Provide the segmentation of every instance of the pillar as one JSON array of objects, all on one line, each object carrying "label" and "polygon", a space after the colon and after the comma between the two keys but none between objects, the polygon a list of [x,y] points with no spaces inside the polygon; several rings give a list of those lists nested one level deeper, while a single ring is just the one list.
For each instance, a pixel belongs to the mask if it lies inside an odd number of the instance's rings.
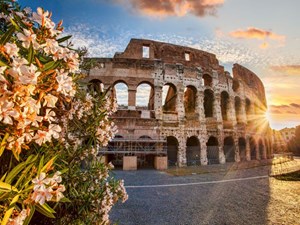
[{"label": "pillar", "polygon": [[129,86],[128,91],[128,109],[131,110],[135,110],[136,108],[136,88],[130,88]]},{"label": "pillar", "polygon": [[221,98],[220,93],[214,93],[214,97],[213,112],[213,117],[217,119],[216,120],[219,122],[222,122],[222,118],[221,105]]},{"label": "pillar", "polygon": [[241,99],[241,111],[240,109],[241,117],[241,122],[246,124],[247,122],[246,107],[246,103],[245,99]]},{"label": "pillar", "polygon": [[197,94],[197,104],[196,113],[198,113],[199,117],[198,117],[200,122],[202,123],[200,124],[205,123],[205,113],[203,105],[204,107],[204,92],[202,91],[198,91]]},{"label": "pillar", "polygon": [[236,117],[235,106],[235,102],[234,97],[230,96],[229,98],[229,102],[228,105],[229,103],[228,117],[229,121],[231,121],[234,127],[235,125],[236,127],[237,122]]},{"label": "pillar", "polygon": [[155,86],[154,89],[154,94],[155,92],[154,99],[154,104],[155,118],[159,120],[162,120],[162,112],[163,114],[162,109],[162,87],[160,86]]},{"label": "pillar", "polygon": [[207,153],[207,146],[206,144],[207,140],[200,136],[198,136],[198,138],[200,142],[200,148],[201,150],[200,155],[200,159],[201,165],[206,165],[208,164]]},{"label": "pillar", "polygon": [[183,121],[185,117],[184,102],[184,88],[182,84],[178,84],[180,85],[177,85],[177,89],[176,106],[176,110],[178,114],[178,117],[179,121]]},{"label": "pillar", "polygon": [[251,155],[250,142],[250,138],[249,137],[247,138],[246,136],[246,160],[249,161],[251,160]]},{"label": "pillar", "polygon": [[237,135],[235,135],[234,140],[235,154],[235,160],[236,162],[240,162],[241,161],[240,156],[239,141],[238,142],[239,138]]}]

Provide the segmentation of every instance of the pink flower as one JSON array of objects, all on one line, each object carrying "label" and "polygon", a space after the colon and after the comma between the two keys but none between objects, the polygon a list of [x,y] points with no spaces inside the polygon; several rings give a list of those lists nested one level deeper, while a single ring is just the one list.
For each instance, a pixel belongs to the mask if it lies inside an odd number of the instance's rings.
[{"label": "pink flower", "polygon": [[35,201],[35,202],[40,204],[41,205],[42,205],[46,202],[44,201],[49,201],[51,200],[53,196],[52,193],[53,191],[51,187],[45,188],[45,186],[41,186],[38,190],[34,191],[31,197],[31,199]]},{"label": "pink flower", "polygon": [[75,92],[74,88],[73,87],[73,81],[71,77],[67,75],[69,74],[67,73],[62,73],[56,77],[58,84],[59,85],[57,91],[60,92],[65,95],[74,96]]},{"label": "pink flower", "polygon": [[33,190],[35,191],[43,187],[45,188],[45,184],[47,185],[49,184],[51,180],[48,178],[46,178],[46,173],[42,172],[41,172],[39,176],[33,179],[32,182],[34,185],[34,186]]},{"label": "pink flower", "polygon": [[16,44],[7,42],[4,46],[6,53],[11,57],[17,57],[18,55],[19,48],[18,48]]},{"label": "pink flower", "polygon": [[46,142],[49,141],[50,143],[51,139],[51,134],[48,132],[40,130],[39,129],[33,138],[37,144],[41,145]]},{"label": "pink flower", "polygon": [[14,103],[9,101],[5,100],[1,106],[0,109],[0,121],[4,120],[3,121],[3,123],[10,124],[11,124],[12,126],[13,122],[12,118],[16,118],[15,119],[19,117],[19,113],[18,112],[14,107]]},{"label": "pink flower", "polygon": [[29,30],[24,29],[24,34],[22,33],[17,33],[17,36],[19,40],[23,42],[22,45],[25,48],[29,48],[31,43],[33,44],[33,48],[36,49],[40,48],[39,47],[39,45],[36,40],[36,34],[31,33]]}]

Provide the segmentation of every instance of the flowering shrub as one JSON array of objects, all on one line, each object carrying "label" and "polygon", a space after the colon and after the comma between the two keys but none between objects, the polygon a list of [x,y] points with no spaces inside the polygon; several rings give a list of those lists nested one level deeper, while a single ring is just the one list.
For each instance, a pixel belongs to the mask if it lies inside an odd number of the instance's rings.
[{"label": "flowering shrub", "polygon": [[[120,198],[126,199],[126,193],[122,181],[117,181],[109,177],[109,168],[96,160],[97,148],[108,143],[109,139],[113,136],[116,130],[113,123],[108,118],[115,108],[114,101],[102,94],[87,94],[86,90],[78,84],[80,60],[78,52],[71,49],[71,44],[64,44],[70,37],[59,37],[63,30],[61,21],[56,25],[51,19],[51,13],[40,8],[33,14],[29,8],[22,9],[12,0],[1,0],[0,5],[0,131],[0,217],[1,225],[12,224],[27,224],[37,218],[35,211],[50,218],[55,218],[73,224],[77,223],[70,220],[68,211],[78,213],[77,224],[108,224],[108,213],[112,205]],[[58,205],[55,213],[53,207],[55,202],[65,202]],[[84,209],[80,208],[84,202],[92,203]],[[89,216],[87,223],[82,216]],[[76,200],[85,199],[79,204]],[[84,199],[89,190],[91,194]]]}]

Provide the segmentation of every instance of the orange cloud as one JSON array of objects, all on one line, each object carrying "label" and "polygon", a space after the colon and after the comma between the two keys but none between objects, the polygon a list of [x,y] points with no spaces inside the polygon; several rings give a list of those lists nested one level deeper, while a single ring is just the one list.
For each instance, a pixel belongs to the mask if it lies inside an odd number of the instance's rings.
[{"label": "orange cloud", "polygon": [[270,114],[296,114],[300,115],[300,104],[294,103],[292,103],[288,105],[269,105],[269,110],[268,110]]},{"label": "orange cloud", "polygon": [[183,16],[190,13],[196,16],[202,17],[206,15],[211,15],[215,14],[217,7],[221,6],[224,2],[224,0],[117,0],[116,2],[123,5],[128,6],[132,9],[146,15],[151,16],[158,16],[162,17],[167,16]]},{"label": "orange cloud", "polygon": [[288,74],[289,75],[300,75],[300,65],[284,65],[282,66],[271,66],[271,68],[273,71],[277,71]]},{"label": "orange cloud", "polygon": [[285,36],[283,35],[279,35],[270,31],[264,30],[258,28],[252,27],[250,27],[246,29],[248,30],[237,30],[230,33],[230,37],[231,36],[235,38],[248,39],[260,39],[260,40],[268,38],[274,40],[280,41],[284,41],[285,40]]}]

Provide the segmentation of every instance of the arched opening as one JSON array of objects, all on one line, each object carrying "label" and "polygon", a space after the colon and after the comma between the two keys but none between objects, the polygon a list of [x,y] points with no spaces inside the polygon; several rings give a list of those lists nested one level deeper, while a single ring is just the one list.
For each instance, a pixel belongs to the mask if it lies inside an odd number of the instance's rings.
[{"label": "arched opening", "polygon": [[168,166],[176,166],[177,164],[178,145],[178,142],[176,138],[172,136],[168,136],[167,139],[167,150],[168,162]]},{"label": "arched opening", "polygon": [[206,143],[207,147],[207,154],[208,164],[218,164],[219,162],[219,152],[218,141],[216,137],[212,136],[208,139],[208,142]]},{"label": "arched opening", "polygon": [[200,144],[198,138],[194,136],[187,138],[186,148],[186,152],[187,164],[188,166],[193,165],[200,165]]},{"label": "arched opening", "polygon": [[155,152],[155,143],[148,141],[153,139],[151,137],[146,135],[143,135],[139,137],[138,140],[136,147],[137,152],[139,152],[139,154],[137,154],[137,164],[138,168],[153,168],[154,166],[154,154],[149,154],[149,152]]},{"label": "arched opening", "polygon": [[172,112],[176,111],[176,104],[177,92],[176,87],[172,84],[167,84],[163,86],[163,95],[162,99],[163,111],[168,112]]},{"label": "arched opening", "polygon": [[103,83],[100,80],[96,79],[92,79],[94,80],[90,80],[88,83],[88,92],[92,95],[99,94],[103,92],[104,91],[104,87]]},{"label": "arched opening", "polygon": [[236,96],[235,99],[235,107],[236,117],[237,123],[240,123],[241,121],[241,101],[240,97]]},{"label": "arched opening", "polygon": [[226,160],[226,162],[234,162],[235,160],[235,148],[234,141],[232,137],[226,137],[224,140],[224,152]]},{"label": "arched opening", "polygon": [[260,159],[264,159],[265,157],[264,156],[264,152],[265,148],[262,140],[261,138],[259,141],[259,151]]},{"label": "arched opening", "polygon": [[211,88],[212,84],[212,77],[209,75],[208,74],[204,74],[202,78],[202,79],[204,86],[210,86]]},{"label": "arched opening", "polygon": [[208,89],[207,88],[204,92],[204,106],[205,116],[206,118],[211,117],[213,117],[213,110],[214,98],[214,94],[212,90]]},{"label": "arched opening", "polygon": [[195,112],[196,104],[196,99],[197,91],[195,87],[193,86],[188,86],[185,88],[184,95],[184,101],[185,113],[193,113]]},{"label": "arched opening", "polygon": [[240,158],[241,161],[246,161],[246,142],[245,138],[242,138],[242,137],[238,139],[239,150]]},{"label": "arched opening", "polygon": [[121,135],[115,135],[114,139],[109,142],[107,146],[108,153],[107,156],[107,161],[112,163],[113,164],[115,168],[121,168],[123,165],[123,155],[125,155],[120,152],[123,151],[124,151],[124,144],[123,139],[125,138]]},{"label": "arched opening", "polygon": [[246,108],[247,122],[249,122],[251,118],[250,119],[251,111],[251,102],[247,97],[245,102],[246,104]]},{"label": "arched opening", "polygon": [[120,109],[129,107],[128,106],[128,85],[127,87],[126,83],[120,81],[120,82],[115,83],[114,87],[113,88],[113,93],[115,98],[116,98],[119,110]]},{"label": "arched opening", "polygon": [[225,91],[224,90],[221,94],[221,109],[223,121],[227,121],[228,119],[229,103],[229,94]]},{"label": "arched opening", "polygon": [[137,109],[152,110],[154,109],[154,91],[150,84],[144,83],[142,83],[138,85],[136,95],[136,107]]},{"label": "arched opening", "polygon": [[256,143],[255,139],[251,137],[250,140],[250,152],[251,160],[255,160],[257,159],[256,152]]}]

